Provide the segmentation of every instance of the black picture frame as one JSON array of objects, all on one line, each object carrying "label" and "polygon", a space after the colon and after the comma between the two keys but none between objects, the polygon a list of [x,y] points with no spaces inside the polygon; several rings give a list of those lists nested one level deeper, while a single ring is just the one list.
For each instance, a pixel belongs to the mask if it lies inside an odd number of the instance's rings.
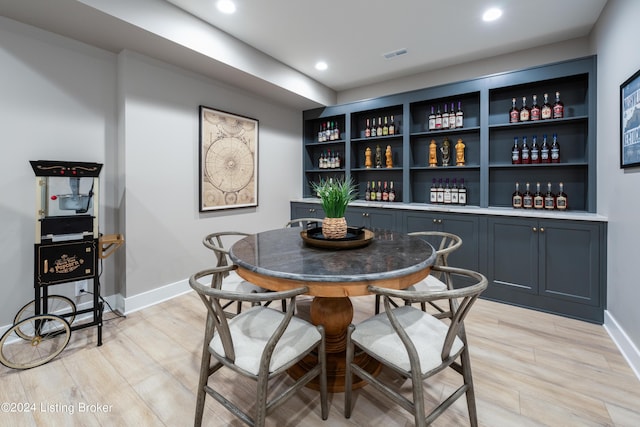
[{"label": "black picture frame", "polygon": [[258,206],[258,120],[200,105],[199,110],[200,127],[199,138],[199,211],[203,212],[227,209],[253,207]]},{"label": "black picture frame", "polygon": [[624,168],[640,166],[640,70],[620,85],[620,167]]}]

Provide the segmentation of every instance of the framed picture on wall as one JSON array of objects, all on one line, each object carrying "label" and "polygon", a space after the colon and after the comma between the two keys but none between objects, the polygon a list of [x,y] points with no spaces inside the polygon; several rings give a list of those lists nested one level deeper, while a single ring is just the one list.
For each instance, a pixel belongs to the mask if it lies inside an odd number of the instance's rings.
[{"label": "framed picture on wall", "polygon": [[199,166],[199,208],[201,212],[225,209],[250,207],[258,205],[258,120],[214,109],[200,105]]},{"label": "framed picture on wall", "polygon": [[620,129],[621,149],[620,154],[621,168],[636,166],[640,166],[640,69],[620,86],[620,103],[621,118]]}]

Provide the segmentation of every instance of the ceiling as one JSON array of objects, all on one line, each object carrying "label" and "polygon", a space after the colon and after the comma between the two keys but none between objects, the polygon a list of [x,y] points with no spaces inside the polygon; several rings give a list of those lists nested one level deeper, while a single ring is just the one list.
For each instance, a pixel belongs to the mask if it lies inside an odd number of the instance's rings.
[{"label": "ceiling", "polygon": [[[331,96],[311,96],[296,89],[314,85],[327,93],[337,92],[502,54],[586,36],[590,33],[607,0],[537,0],[532,2],[517,0],[397,0],[236,0],[237,13],[226,16],[217,11],[213,0],[0,0],[0,15],[118,53],[124,49],[132,50],[280,100],[294,106],[304,108],[331,103]],[[216,54],[225,49],[211,42],[200,50],[185,40],[197,25],[226,36],[226,44],[241,57],[256,56],[259,60],[245,70],[245,59],[227,62]],[[500,6],[504,12],[500,20],[490,23],[482,22],[481,15],[488,6]],[[400,49],[407,49],[407,54],[388,60],[382,55]],[[318,60],[326,61],[329,67],[325,72],[313,68]],[[287,81],[297,80],[297,75],[307,82],[288,85]],[[274,79],[275,68],[280,74]]]}]

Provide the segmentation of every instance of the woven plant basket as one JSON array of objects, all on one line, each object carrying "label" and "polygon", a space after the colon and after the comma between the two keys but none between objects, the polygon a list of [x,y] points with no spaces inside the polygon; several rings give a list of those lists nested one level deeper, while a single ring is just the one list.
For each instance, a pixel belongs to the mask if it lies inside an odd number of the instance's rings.
[{"label": "woven plant basket", "polygon": [[323,236],[327,239],[340,239],[346,237],[347,231],[347,225],[346,218],[343,217],[339,218],[328,218],[324,217],[322,225],[322,230]]}]

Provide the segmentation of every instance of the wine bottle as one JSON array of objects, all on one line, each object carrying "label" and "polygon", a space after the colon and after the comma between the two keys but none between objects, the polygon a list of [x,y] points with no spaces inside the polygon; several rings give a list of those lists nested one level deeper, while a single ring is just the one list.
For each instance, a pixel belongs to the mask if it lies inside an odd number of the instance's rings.
[{"label": "wine bottle", "polygon": [[335,155],[335,168],[341,168],[341,160],[338,152],[336,152]]},{"label": "wine bottle", "polygon": [[365,201],[370,201],[371,191],[371,189],[369,181],[367,181],[367,184],[365,192]]},{"label": "wine bottle", "polygon": [[384,187],[382,193],[382,201],[389,201],[389,195],[388,184],[386,180],[384,183]]},{"label": "wine bottle", "polygon": [[395,134],[395,130],[394,117],[395,116],[391,115],[390,120],[389,129],[388,131],[389,135],[393,135]]},{"label": "wine bottle", "polygon": [[537,95],[533,95],[532,98],[532,106],[530,112],[530,120],[533,121],[537,121],[541,119],[541,109],[537,102]]},{"label": "wine bottle", "polygon": [[370,194],[370,199],[371,201],[375,201],[376,199],[376,195],[377,193],[375,187],[375,181],[372,181],[372,184]]},{"label": "wine bottle", "polygon": [[533,164],[539,164],[540,162],[540,148],[537,143],[537,136],[533,134],[532,139],[532,144],[530,152],[531,162]]},{"label": "wine bottle", "polygon": [[440,109],[440,105],[438,105],[435,117],[435,130],[439,130],[442,129],[442,114]]},{"label": "wine bottle", "polygon": [[366,120],[365,137],[367,138],[371,136],[371,132],[370,121],[371,120],[367,119]]},{"label": "wine bottle", "polygon": [[388,194],[389,199],[389,202],[394,202],[396,199],[396,192],[394,188],[393,181],[391,181],[390,183],[389,196]]},{"label": "wine bottle", "polygon": [[547,135],[543,133],[543,143],[541,147],[540,154],[541,163],[550,163],[551,161],[550,152],[550,148],[547,142]]},{"label": "wine bottle", "polygon": [[382,201],[382,188],[381,181],[378,181],[378,186],[376,194],[376,200],[378,201]]},{"label": "wine bottle", "polygon": [[325,130],[325,134],[324,141],[329,141],[331,137],[331,122],[329,121],[327,121],[327,125]]},{"label": "wine bottle", "polygon": [[459,189],[457,185],[457,180],[455,177],[453,180],[453,184],[451,188],[451,204],[459,204]]},{"label": "wine bottle", "polygon": [[533,207],[533,195],[530,191],[530,184],[527,182],[525,186],[525,191],[523,195],[523,199],[522,204],[523,204],[523,208],[528,209],[534,208]]},{"label": "wine bottle", "polygon": [[530,109],[526,104],[526,98],[524,95],[522,98],[522,107],[520,110],[520,114],[519,119],[521,122],[525,122],[530,120]]},{"label": "wine bottle", "polygon": [[443,204],[444,202],[444,188],[442,183],[442,179],[439,179],[439,184],[437,190],[437,203],[439,204]]},{"label": "wine bottle", "polygon": [[456,127],[456,113],[454,109],[454,103],[452,102],[450,107],[449,116],[449,128],[451,129],[455,129]]},{"label": "wine bottle", "polygon": [[541,118],[544,120],[551,119],[553,111],[552,107],[549,102],[547,93],[545,93],[544,96],[544,101],[543,105],[541,109]]},{"label": "wine bottle", "polygon": [[513,194],[512,195],[512,207],[515,208],[522,208],[523,206],[523,196],[522,194],[519,190],[519,182],[515,182],[515,190]]},{"label": "wine bottle", "polygon": [[377,136],[383,136],[383,131],[382,120],[380,116],[378,119]]},{"label": "wine bottle", "polygon": [[389,134],[388,120],[387,116],[385,116],[384,121],[384,125],[382,129],[382,135],[384,136],[388,136]]},{"label": "wine bottle", "polygon": [[464,182],[464,178],[461,178],[461,182],[460,186],[458,190],[458,204],[461,205],[466,205],[467,203],[467,189],[465,186]]},{"label": "wine bottle", "polygon": [[447,103],[444,103],[444,110],[442,114],[441,127],[443,129],[448,129],[449,127],[449,116],[447,108]]},{"label": "wine bottle", "polygon": [[531,163],[530,152],[529,145],[528,147],[527,141],[527,137],[523,136],[522,140],[521,155],[521,163],[524,164],[529,164]]},{"label": "wine bottle", "polygon": [[322,123],[319,127],[319,129],[317,137],[317,141],[319,142],[323,142],[324,134],[323,125]]},{"label": "wine bottle", "polygon": [[543,209],[544,207],[544,196],[542,195],[539,182],[537,182],[536,185],[536,191],[533,196],[533,205],[534,209]]},{"label": "wine bottle", "polygon": [[560,149],[559,144],[557,140],[557,135],[555,132],[553,135],[553,140],[552,145],[550,151],[551,163],[559,163],[560,161]]},{"label": "wine bottle", "polygon": [[562,101],[560,101],[560,93],[556,90],[555,97],[555,102],[553,108],[553,118],[555,119],[559,119],[564,117],[564,105]]},{"label": "wine bottle", "polygon": [[443,199],[443,203],[446,204],[450,204],[452,203],[451,196],[451,189],[449,184],[449,180],[447,177],[444,189]]},{"label": "wine bottle", "polygon": [[334,124],[334,140],[339,140],[340,138],[340,131],[338,122],[336,121]]},{"label": "wine bottle", "polygon": [[374,117],[372,120],[372,125],[370,134],[372,138],[377,136],[376,119]]},{"label": "wine bottle", "polygon": [[436,129],[436,115],[434,106],[431,106],[431,111],[429,115],[428,116],[428,130],[431,131]]},{"label": "wine bottle", "polygon": [[521,155],[520,148],[518,144],[518,138],[514,136],[514,144],[512,148],[511,153],[512,164],[521,164]]},{"label": "wine bottle", "polygon": [[520,110],[517,108],[516,103],[516,98],[512,98],[512,107],[509,112],[509,122],[512,123],[516,123],[519,121],[520,117]]},{"label": "wine bottle", "polygon": [[463,127],[464,119],[464,113],[462,109],[461,103],[462,102],[458,101],[458,108],[456,112],[456,128],[461,128]]},{"label": "wine bottle", "polygon": [[436,180],[434,177],[432,180],[432,184],[430,189],[430,193],[429,197],[430,203],[435,204],[437,204],[437,191]]},{"label": "wine bottle", "polygon": [[544,197],[544,208],[548,210],[552,210],[555,209],[555,196],[552,192],[552,186],[551,182],[548,182],[548,186],[547,191]]},{"label": "wine bottle", "polygon": [[559,191],[557,195],[556,196],[556,208],[559,210],[567,210],[568,208],[568,197],[566,193],[564,191],[564,187],[562,182],[560,182],[559,185]]}]

